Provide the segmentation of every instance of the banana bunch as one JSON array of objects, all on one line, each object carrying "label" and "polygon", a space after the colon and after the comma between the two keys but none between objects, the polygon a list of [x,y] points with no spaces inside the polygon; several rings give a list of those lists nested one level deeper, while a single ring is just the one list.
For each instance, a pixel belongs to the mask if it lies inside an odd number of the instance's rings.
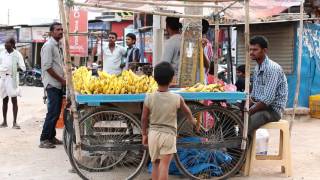
[{"label": "banana bunch", "polygon": [[212,84],[206,85],[199,83],[198,83],[191,87],[188,87],[182,90],[184,92],[223,92],[224,90],[224,85],[222,84]]},{"label": "banana bunch", "polygon": [[92,72],[83,67],[82,67],[74,71],[73,76],[74,87],[76,91],[80,92],[82,94],[136,94],[149,92],[153,92],[157,90],[157,84],[153,78],[154,77],[144,75],[140,76],[137,75],[130,70],[128,71],[123,71],[121,75],[117,76],[115,75],[111,75],[103,71],[98,72],[99,77],[92,76]]}]

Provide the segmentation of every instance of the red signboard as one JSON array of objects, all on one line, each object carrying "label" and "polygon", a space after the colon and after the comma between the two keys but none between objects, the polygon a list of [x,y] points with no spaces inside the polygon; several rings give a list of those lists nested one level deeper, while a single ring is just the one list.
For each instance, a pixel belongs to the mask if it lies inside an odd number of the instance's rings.
[{"label": "red signboard", "polygon": [[[71,10],[69,15],[70,19],[69,32],[72,33],[78,32],[79,33],[84,33],[88,32],[88,12],[84,10]],[[88,56],[88,36],[86,35],[80,35],[75,36],[70,36],[70,54],[76,56],[80,56],[85,57],[83,56]]]}]

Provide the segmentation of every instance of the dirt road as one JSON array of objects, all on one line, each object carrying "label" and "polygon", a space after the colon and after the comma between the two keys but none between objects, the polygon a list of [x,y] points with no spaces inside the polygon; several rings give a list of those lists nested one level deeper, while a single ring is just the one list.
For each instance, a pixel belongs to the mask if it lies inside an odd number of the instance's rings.
[{"label": "dirt road", "polygon": [[[11,128],[12,124],[12,113],[11,106],[9,106],[8,117],[9,128],[0,129],[0,180],[54,180],[58,179],[67,180],[74,180],[81,179],[75,174],[69,173],[70,165],[67,157],[62,146],[50,150],[38,148],[39,140],[39,136],[42,129],[43,120],[46,112],[46,107],[42,101],[43,90],[39,88],[23,87],[23,97],[19,98],[19,109],[18,122],[21,126],[22,130],[16,130]],[[280,174],[280,167],[260,166],[256,167],[251,177],[241,177],[231,178],[239,180],[246,179],[254,180],[259,179],[263,180],[290,179],[296,179],[317,180],[320,176],[320,144],[319,138],[320,120],[310,120],[294,122],[292,136],[292,150],[294,178],[285,178],[283,174]],[[277,140],[273,136],[269,142],[274,145]],[[58,137],[61,139],[62,131],[58,129]],[[274,152],[274,149],[270,149],[269,152]],[[276,133],[271,132],[272,135]],[[2,123],[2,117],[0,120]]]}]

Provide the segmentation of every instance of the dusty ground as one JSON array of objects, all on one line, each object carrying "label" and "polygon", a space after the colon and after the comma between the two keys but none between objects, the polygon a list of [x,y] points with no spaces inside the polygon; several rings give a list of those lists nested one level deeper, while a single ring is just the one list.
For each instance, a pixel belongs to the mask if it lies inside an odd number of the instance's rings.
[{"label": "dusty ground", "polygon": [[[42,128],[43,120],[46,111],[46,107],[42,101],[43,90],[40,88],[23,87],[24,96],[19,99],[19,110],[18,121],[23,129],[17,130],[11,128],[12,124],[12,112],[10,106],[8,114],[9,128],[0,129],[0,180],[54,180],[58,179],[69,180],[74,180],[81,179],[75,174],[69,173],[70,165],[67,157],[62,146],[56,148],[51,150],[41,149],[38,148],[39,140],[39,136]],[[292,137],[292,152],[294,176],[291,178],[286,178],[280,172],[280,167],[261,166],[255,167],[252,177],[237,177],[232,179],[238,180],[249,179],[255,180],[258,179],[264,180],[265,179],[271,180],[282,179],[296,179],[317,180],[320,176],[320,144],[319,138],[320,120],[312,119],[308,119],[294,122]],[[274,145],[277,141],[275,137],[277,133],[272,130],[271,135],[270,143]],[[58,130],[58,137],[60,138],[62,134],[62,130]],[[275,149],[269,149],[269,152],[275,152]]]}]

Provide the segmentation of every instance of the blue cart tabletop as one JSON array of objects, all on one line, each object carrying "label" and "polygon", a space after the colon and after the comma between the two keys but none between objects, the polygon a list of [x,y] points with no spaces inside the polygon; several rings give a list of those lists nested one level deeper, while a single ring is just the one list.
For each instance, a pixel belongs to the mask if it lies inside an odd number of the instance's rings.
[{"label": "blue cart tabletop", "polygon": [[[76,99],[77,103],[82,104],[86,104],[90,106],[98,106],[102,104],[100,103],[112,103],[123,102],[121,103],[130,102],[143,102],[146,95],[145,93],[141,94],[106,94],[86,95],[80,94],[76,95]],[[212,100],[225,100],[229,102],[235,102],[239,100],[245,100],[246,96],[247,95],[243,92],[181,92],[176,90],[172,90],[173,93],[175,93],[179,94],[187,101]]]}]

